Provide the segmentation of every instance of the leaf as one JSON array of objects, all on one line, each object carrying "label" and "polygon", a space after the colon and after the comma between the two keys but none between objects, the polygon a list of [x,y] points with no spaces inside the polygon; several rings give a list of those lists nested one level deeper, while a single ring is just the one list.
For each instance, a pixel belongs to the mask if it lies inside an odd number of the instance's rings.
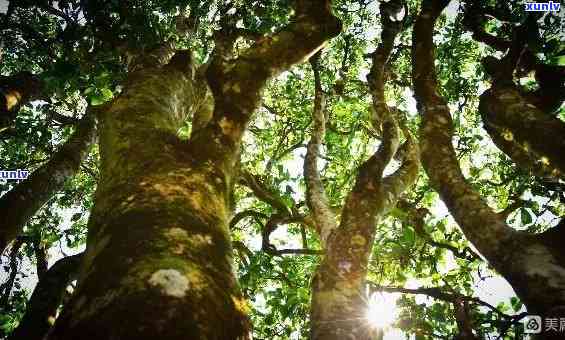
[{"label": "leaf", "polygon": [[403,233],[403,241],[406,245],[413,246],[415,242],[415,232],[413,228],[409,226],[408,226],[404,228]]},{"label": "leaf", "polygon": [[565,66],[565,55],[563,56],[557,56],[550,59],[549,60],[549,64],[551,64],[561,66]]},{"label": "leaf", "polygon": [[84,92],[84,95],[88,95],[92,93],[96,90],[96,88],[92,86],[91,86],[87,88],[86,88]]},{"label": "leaf", "polygon": [[511,297],[510,301],[511,303],[512,309],[516,312],[520,311],[521,307],[522,309],[523,303],[516,297]]},{"label": "leaf", "polygon": [[90,99],[90,104],[94,106],[103,104],[106,101],[104,97],[100,95],[93,95]]},{"label": "leaf", "polygon": [[100,91],[100,92],[102,96],[106,101],[112,99],[113,97],[113,93],[110,89],[106,88],[102,88]]},{"label": "leaf", "polygon": [[522,208],[521,211],[520,218],[521,216],[521,221],[523,225],[527,225],[531,223],[532,223],[533,219],[532,216],[527,209]]}]

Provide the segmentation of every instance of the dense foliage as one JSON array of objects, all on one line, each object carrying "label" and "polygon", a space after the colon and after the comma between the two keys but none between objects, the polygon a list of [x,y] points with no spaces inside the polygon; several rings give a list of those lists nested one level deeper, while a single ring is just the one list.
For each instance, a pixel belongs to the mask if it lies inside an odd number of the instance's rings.
[{"label": "dense foliage", "polygon": [[[133,59],[148,58],[163,41],[179,49],[190,49],[198,62],[205,65],[212,58],[217,31],[229,28],[245,37],[235,41],[235,56],[255,41],[286,26],[293,14],[290,0],[265,1],[8,1],[0,15],[1,39],[0,73],[4,79],[25,72],[31,73],[42,88],[15,115],[0,126],[0,170],[27,169],[32,172],[41,168],[71,135],[89,107],[102,108],[123,92]],[[244,296],[247,300],[255,339],[308,339],[312,275],[324,252],[307,203],[304,167],[307,143],[312,138],[315,80],[312,66],[305,61],[270,81],[263,92],[261,106],[254,114],[242,143],[240,178],[233,193],[233,215],[230,225],[237,275]],[[522,339],[523,329],[519,322],[526,310],[516,295],[494,291],[496,306],[481,300],[479,288],[503,280],[466,238],[431,185],[423,168],[416,182],[375,226],[376,234],[368,266],[367,286],[373,298],[394,293],[397,317],[387,326],[420,339],[454,338],[465,320],[479,338]],[[565,214],[565,185],[562,176],[544,177],[521,165],[495,146],[479,110],[480,95],[491,86],[492,75],[483,59],[490,56],[502,58],[506,53],[481,41],[473,31],[474,10],[490,14],[481,16],[481,30],[498,38],[512,42],[517,30],[531,20],[534,14],[528,14],[521,3],[486,1],[452,1],[435,25],[436,67],[440,94],[446,99],[452,114],[454,130],[453,146],[467,182],[515,229],[539,234],[557,225]],[[408,1],[393,14],[378,9],[381,1],[333,1],[333,12],[343,21],[343,31],[323,48],[319,65],[321,85],[326,98],[326,129],[318,168],[331,209],[338,214],[355,182],[358,168],[378,149],[383,137],[371,118],[374,110],[367,76],[372,64],[372,53],[381,41],[382,17],[397,13],[404,26],[397,38],[384,76],[386,104],[405,113],[405,128],[417,137],[420,117],[413,94],[411,47],[412,28],[421,7],[420,1]],[[76,172],[37,212],[2,257],[3,274],[0,289],[0,336],[6,338],[18,326],[35,283],[58,258],[81,252],[85,246],[88,220],[99,175],[99,148],[94,144]],[[524,38],[530,52],[548,66],[564,67],[563,20],[555,12],[535,16],[536,29],[529,29]],[[516,81],[528,90],[540,89],[533,72],[525,68],[516,72]],[[0,181],[0,195],[13,189],[19,181]],[[190,117],[177,134],[188,139],[193,124]],[[546,114],[565,122],[563,106]],[[403,161],[394,159],[384,173],[393,173]],[[463,308],[465,318],[458,317]]]}]

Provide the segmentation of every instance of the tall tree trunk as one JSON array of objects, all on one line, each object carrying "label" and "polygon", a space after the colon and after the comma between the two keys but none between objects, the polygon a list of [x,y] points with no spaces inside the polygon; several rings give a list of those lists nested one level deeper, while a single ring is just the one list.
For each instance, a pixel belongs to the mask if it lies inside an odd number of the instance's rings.
[{"label": "tall tree trunk", "polygon": [[195,143],[180,140],[176,133],[186,117],[196,111],[207,89],[205,80],[197,77],[188,53],[178,53],[167,66],[146,68],[131,75],[125,91],[100,117],[101,176],[89,225],[87,248],[76,292],[50,335],[50,339],[247,339],[249,331],[245,305],[234,276],[228,224],[231,190],[237,170],[238,148],[222,140],[220,132],[208,131],[208,143]]},{"label": "tall tree trunk", "polygon": [[[243,299],[233,272],[232,251],[228,224],[231,213],[231,195],[234,184],[237,180],[241,139],[251,115],[259,103],[261,92],[267,81],[318,50],[327,39],[338,34],[342,25],[332,14],[327,0],[299,1],[296,5],[296,18],[284,29],[270,37],[258,40],[238,58],[225,58],[237,36],[218,36],[214,54],[203,79],[195,72],[189,53],[177,53],[165,67],[144,67],[130,75],[125,91],[100,118],[101,176],[90,221],[86,252],[77,290],[50,334],[50,340],[93,339],[248,339],[250,331],[246,303]],[[176,134],[184,119],[197,113],[198,127],[187,142],[180,140]],[[209,107],[208,83],[214,97],[213,114],[207,112]]]},{"label": "tall tree trunk", "polygon": [[[434,52],[433,33],[435,21],[450,1],[440,0],[424,0],[421,12],[415,23],[412,48],[413,74],[415,92],[418,108],[422,115],[421,136],[422,161],[433,188],[438,191],[442,199],[468,239],[500,274],[510,283],[530,313],[540,315],[546,318],[557,318],[565,316],[565,254],[562,247],[565,237],[564,222],[542,234],[531,234],[515,230],[505,223],[505,215],[496,214],[465,179],[462,173],[452,144],[453,130],[452,118],[445,99],[439,95],[434,63]],[[563,335],[558,332],[545,332],[540,339],[561,339]],[[509,98],[498,98],[505,101]]]},{"label": "tall tree trunk", "polygon": [[57,191],[61,189],[65,182],[77,173],[81,163],[88,153],[96,135],[96,109],[90,107],[87,113],[78,124],[73,134],[52,157],[49,161],[30,174],[28,178],[19,183],[10,191],[0,197],[0,234],[0,253],[4,251],[7,245],[16,238],[28,221]]},{"label": "tall tree trunk", "polygon": [[[342,209],[340,224],[336,225],[336,218],[330,209],[318,171],[317,161],[325,129],[324,99],[320,81],[319,67],[317,57],[311,61],[314,72],[316,94],[313,113],[314,126],[304,163],[307,202],[310,209],[326,255],[316,270],[312,284],[311,319],[311,329],[310,338],[314,340],[337,340],[349,339],[368,340],[382,337],[382,331],[370,325],[367,318],[368,302],[366,282],[367,268],[375,236],[375,225],[396,203],[399,198],[416,180],[419,167],[419,152],[407,128],[401,123],[402,131],[406,140],[404,147],[399,148],[400,138],[399,121],[402,121],[399,111],[386,105],[384,98],[385,69],[396,37],[404,23],[390,20],[395,8],[402,8],[402,1],[396,0],[380,4],[383,24],[382,41],[372,56],[373,60],[371,71],[367,77],[373,100],[372,121],[375,129],[381,132],[382,139],[379,148],[358,170],[355,184],[350,192]],[[394,157],[402,162],[399,169],[389,176],[383,176],[384,170]]]}]

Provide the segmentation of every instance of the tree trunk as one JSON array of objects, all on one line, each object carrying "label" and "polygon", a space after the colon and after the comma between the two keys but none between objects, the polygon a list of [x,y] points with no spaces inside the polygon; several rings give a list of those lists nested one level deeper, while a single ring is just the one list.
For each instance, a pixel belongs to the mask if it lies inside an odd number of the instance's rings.
[{"label": "tree trunk", "polygon": [[344,340],[348,339],[363,340],[375,339],[378,331],[367,323],[367,304],[368,298],[365,286],[365,273],[351,273],[347,261],[339,261],[335,263],[331,260],[326,260],[318,268],[312,284],[311,321],[312,325],[310,339],[315,340]]},{"label": "tree trunk", "polygon": [[51,197],[62,188],[65,182],[77,173],[81,163],[88,153],[96,135],[96,121],[94,109],[90,108],[87,113],[78,124],[73,134],[52,157],[49,161],[36,170],[28,177],[0,198],[0,215],[2,219],[0,223],[0,253],[4,251],[5,247],[21,233],[24,226]]},{"label": "tree trunk", "polygon": [[[317,57],[311,60],[315,80],[314,125],[304,164],[307,204],[312,213],[325,253],[322,263],[318,266],[312,283],[311,328],[310,339],[315,340],[353,339],[366,340],[382,339],[383,332],[368,323],[367,313],[369,308],[366,282],[367,268],[375,236],[375,226],[396,203],[399,198],[417,179],[419,164],[419,151],[405,125],[397,123],[403,113],[395,108],[387,106],[384,99],[385,79],[384,75],[395,39],[402,26],[400,21],[393,21],[387,16],[394,13],[394,8],[402,8],[402,1],[397,0],[380,4],[381,19],[382,23],[381,43],[372,54],[372,68],[367,77],[373,101],[371,122],[381,135],[381,144],[376,152],[358,168],[355,185],[349,193],[341,212],[340,224],[336,227],[336,218],[330,208],[318,170],[317,160],[325,131],[324,96],[320,81],[320,72]],[[389,176],[383,176],[384,170],[394,157],[401,160],[401,166]],[[407,141],[399,149],[401,129]]]},{"label": "tree trunk", "polygon": [[206,142],[180,140],[175,134],[186,117],[197,110],[207,88],[205,82],[197,78],[187,54],[174,57],[169,65],[141,70],[131,75],[125,91],[100,118],[101,176],[90,221],[87,248],[76,293],[55,325],[49,339],[248,339],[249,329],[245,302],[242,298],[234,275],[228,222],[230,206],[230,194],[236,173],[239,147],[224,141],[217,125],[210,126],[198,135],[208,136]]}]

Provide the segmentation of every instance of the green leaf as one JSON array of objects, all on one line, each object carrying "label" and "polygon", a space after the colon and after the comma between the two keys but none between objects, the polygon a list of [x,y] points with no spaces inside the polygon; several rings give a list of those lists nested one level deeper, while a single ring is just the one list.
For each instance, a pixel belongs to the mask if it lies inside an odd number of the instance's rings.
[{"label": "green leaf", "polygon": [[113,97],[113,93],[110,89],[106,88],[102,88],[100,91],[100,92],[102,96],[106,101],[112,99]]},{"label": "green leaf", "polygon": [[90,99],[90,101],[91,105],[96,106],[96,105],[100,105],[106,102],[106,101],[103,96],[97,95],[93,95]]},{"label": "green leaf", "polygon": [[415,232],[413,228],[409,226],[408,226],[404,228],[403,233],[403,243],[404,243],[409,246],[413,246],[413,245],[415,242]]},{"label": "green leaf", "polygon": [[512,309],[516,312],[517,312],[521,309],[523,305],[521,301],[516,297],[511,297],[510,301],[511,303]]},{"label": "green leaf", "polygon": [[533,222],[532,216],[527,209],[522,208],[521,211],[521,216],[520,214],[522,224],[525,225],[527,225]]},{"label": "green leaf", "polygon": [[565,66],[565,55],[561,56],[557,56],[549,59],[549,64],[551,64],[561,66]]}]

